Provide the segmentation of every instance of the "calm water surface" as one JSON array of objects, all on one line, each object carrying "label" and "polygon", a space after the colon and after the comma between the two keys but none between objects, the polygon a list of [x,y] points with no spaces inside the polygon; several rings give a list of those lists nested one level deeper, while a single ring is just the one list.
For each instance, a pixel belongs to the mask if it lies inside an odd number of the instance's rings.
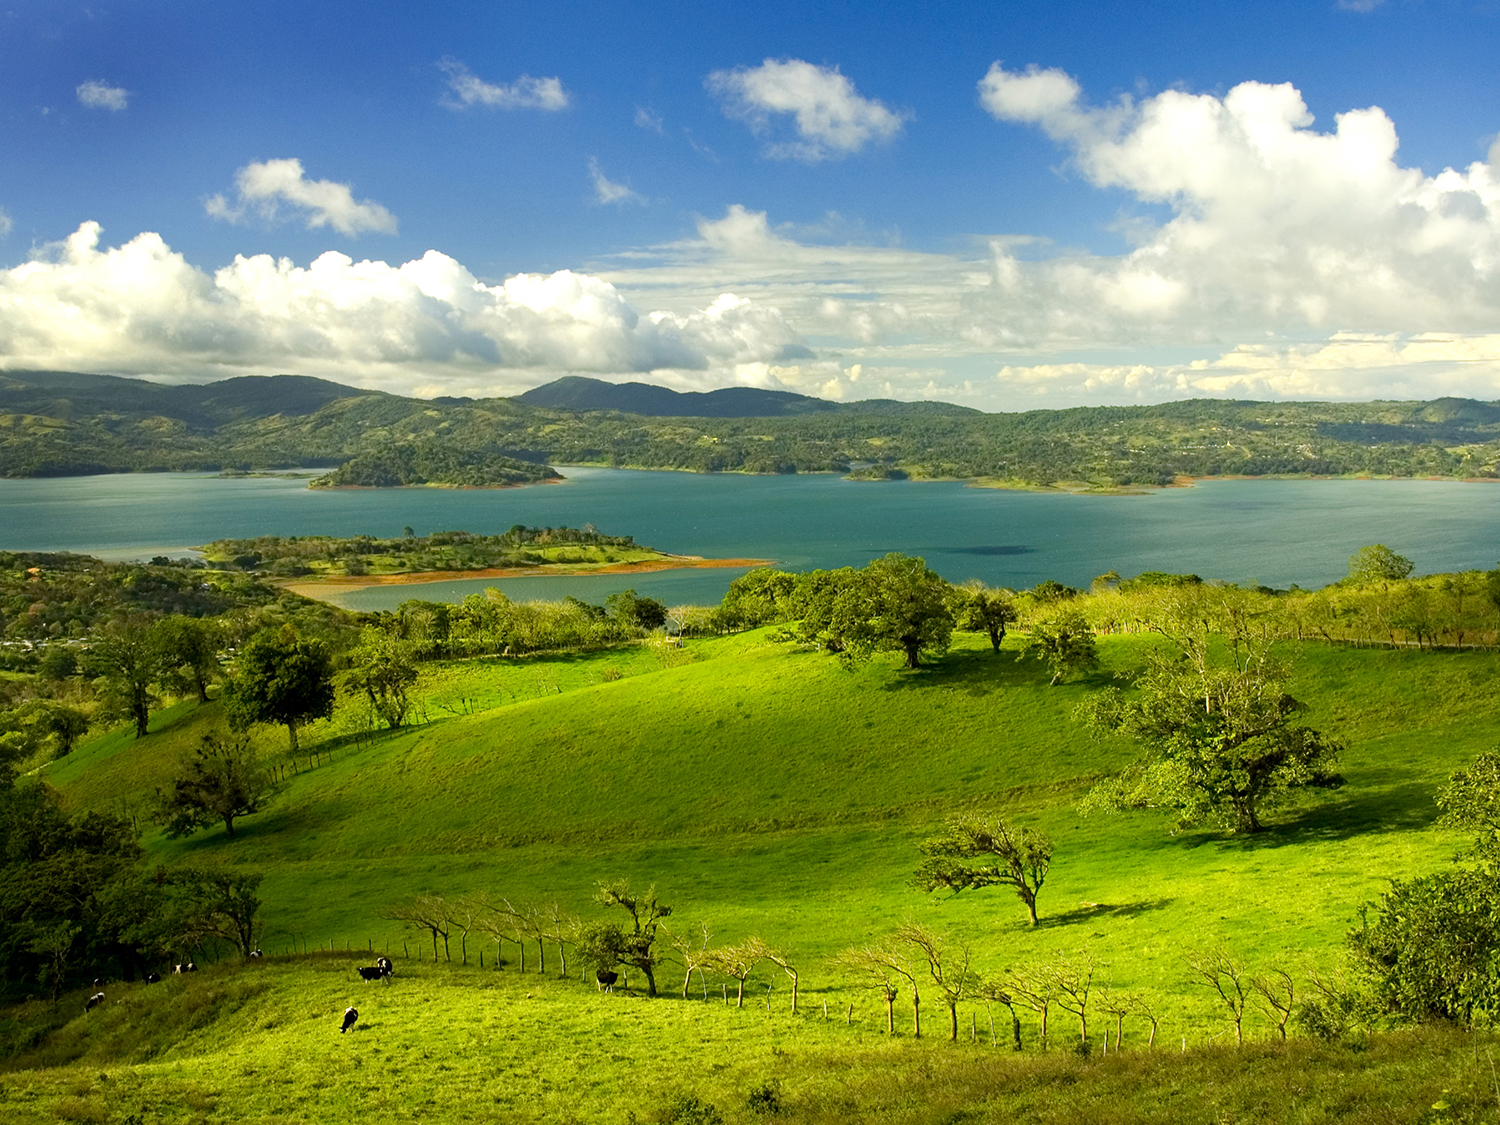
[{"label": "calm water surface", "polygon": [[[715,557],[766,557],[791,570],[862,564],[891,550],[920,555],[938,572],[955,581],[975,576],[995,585],[1028,586],[1049,578],[1080,586],[1104,571],[1166,570],[1275,586],[1324,584],[1345,574],[1349,554],[1362,545],[1380,541],[1416,561],[1418,573],[1493,567],[1500,556],[1500,485],[1423,481],[1212,481],[1144,496],[1079,496],[968,488],[960,483],[852,482],[830,475],[763,477],[566,468],[567,483],[502,490],[308,490],[304,479],[221,479],[190,474],[145,474],[0,482],[0,548],[79,551],[117,559],[176,553],[220,537],[317,534],[394,536],[410,525],[420,534],[455,529],[492,534],[516,525],[594,525],[666,551]],[[350,608],[388,608],[411,596],[450,601],[495,584],[515,598],[578,596],[595,602],[627,585],[670,603],[717,601],[738,570],[703,570],[643,575],[469,581],[366,590],[345,595]]]}]

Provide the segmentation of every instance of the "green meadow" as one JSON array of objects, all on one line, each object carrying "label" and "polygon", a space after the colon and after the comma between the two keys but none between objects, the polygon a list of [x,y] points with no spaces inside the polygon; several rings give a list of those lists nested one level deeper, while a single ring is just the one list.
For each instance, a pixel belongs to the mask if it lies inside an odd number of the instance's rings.
[{"label": "green meadow", "polygon": [[[283,728],[257,728],[262,757],[284,779],[274,804],[235,825],[169,841],[147,822],[151,794],[202,735],[222,722],[217,704],[182,703],[154,715],[146,739],[115,730],[46,769],[71,809],[100,808],[139,816],[151,862],[233,865],[263,873],[264,962],[210,964],[194,978],[112,986],[108,1005],[84,1017],[33,1004],[0,1024],[9,1043],[29,1042],[0,1075],[0,1109],[10,1120],[323,1121],[357,1111],[379,1120],[710,1121],[695,1096],[728,1120],[757,1120],[776,1098],[787,1120],[1364,1120],[1483,1120],[1500,1102],[1485,1056],[1494,1046],[1441,1030],[1372,1038],[1356,1048],[1274,1040],[1271,1024],[1251,1007],[1239,1052],[1217,999],[1187,968],[1186,955],[1222,945],[1256,971],[1338,972],[1344,935],[1387,879],[1443,869],[1462,840],[1435,827],[1437,786],[1500,737],[1499,655],[1303,645],[1292,692],[1311,706],[1310,722],[1344,741],[1343,789],[1307,794],[1269,814],[1267,831],[1245,839],[1202,830],[1172,834],[1166,814],[1080,815],[1076,806],[1093,781],[1134,759],[1132,744],[1093,739],[1072,714],[1081,700],[1140,663],[1145,637],[1102,637],[1099,670],[1052,688],[1043,667],[963,633],[946,657],[912,673],[883,658],[848,672],[828,657],[775,644],[764,631],[661,647],[424,665],[416,724],[376,733],[354,702],[304,732],[302,756],[288,760]],[[603,920],[594,887],[616,877],[659,888],[675,935],[711,931],[714,944],[756,935],[785,950],[801,973],[801,1012],[792,1015],[787,977],[768,964],[751,976],[744,1010],[723,1004],[718,978],[681,1000],[682,969],[659,970],[662,999],[599,995],[579,964],[538,966],[475,932],[435,964],[431,939],[384,916],[418,894],[487,894]],[[909,995],[896,1001],[898,1037],[886,1038],[879,992],[834,960],[842,949],[876,940],[910,919],[973,951],[975,967],[989,974],[1059,955],[1097,957],[1100,983],[1148,997],[1161,1023],[1155,1050],[1145,1051],[1146,1022],[1127,1019],[1124,1054],[1076,1056],[1067,1015],[1053,1010],[1052,1051],[1038,1054],[1033,1014],[1022,1010],[1026,1052],[1009,1051],[1007,1012],[993,1047],[983,1001],[960,1002],[961,1042],[951,1045],[935,988],[923,997],[924,1040],[912,1040]],[[1003,889],[928,895],[911,884],[919,842],[963,811],[996,812],[1047,831],[1056,848],[1033,930],[1016,895]],[[366,986],[353,971],[375,951],[396,958],[395,980]],[[337,1017],[356,1003],[362,1026],[341,1038]],[[1171,1116],[1175,1088],[1195,1114]]]}]

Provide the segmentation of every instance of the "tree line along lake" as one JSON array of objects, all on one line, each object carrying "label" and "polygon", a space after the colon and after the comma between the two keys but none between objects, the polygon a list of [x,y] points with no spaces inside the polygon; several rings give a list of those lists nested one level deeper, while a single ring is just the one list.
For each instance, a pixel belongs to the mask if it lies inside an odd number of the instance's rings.
[{"label": "tree line along lake", "polygon": [[[1418,573],[1492,568],[1500,557],[1500,485],[1420,480],[1210,480],[1141,495],[1099,495],[978,489],[959,482],[850,481],[834,475],[763,476],[564,468],[565,482],[507,489],[430,489],[309,490],[304,477],[274,476],[228,479],[198,474],[139,474],[0,481],[0,549],[74,551],[118,560],[180,553],[215,539],[275,535],[396,536],[409,526],[418,534],[457,529],[492,535],[515,525],[595,527],[668,552],[712,558],[756,558],[790,570],[859,566],[892,550],[921,556],[944,577],[1020,588],[1051,578],[1078,586],[1111,569],[1123,575],[1158,570],[1274,586],[1318,587],[1345,575],[1348,557],[1359,546],[1380,541],[1414,560]],[[492,585],[516,599],[576,597],[595,602],[628,586],[670,604],[717,602],[740,569],[729,568],[568,577],[491,578],[348,590],[337,599],[351,609],[388,609],[411,597],[453,601]]]}]

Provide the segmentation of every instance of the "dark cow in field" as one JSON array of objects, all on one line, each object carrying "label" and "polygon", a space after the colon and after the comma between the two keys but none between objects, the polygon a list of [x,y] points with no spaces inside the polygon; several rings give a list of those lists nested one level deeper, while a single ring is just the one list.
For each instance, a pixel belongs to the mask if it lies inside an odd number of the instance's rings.
[{"label": "dark cow in field", "polygon": [[344,1013],[341,1029],[341,1035],[354,1027],[358,1020],[359,1014],[356,1008],[349,1006]]},{"label": "dark cow in field", "polygon": [[596,970],[597,991],[612,992],[614,986],[620,977],[616,971],[601,969]]},{"label": "dark cow in field", "polygon": [[377,957],[376,966],[384,971],[388,976],[393,974],[393,964],[389,958],[385,956]]},{"label": "dark cow in field", "polygon": [[389,979],[390,974],[389,970],[379,965],[374,966],[364,966],[358,967],[358,972],[364,981],[368,982],[378,980]]},{"label": "dark cow in field", "polygon": [[146,984],[152,984],[160,982],[161,978],[160,974],[153,972],[149,972],[144,979]]},{"label": "dark cow in field", "polygon": [[87,1000],[85,1008],[85,1013],[91,1011],[96,1007],[103,1003],[105,999],[105,994],[102,990],[94,994]]}]

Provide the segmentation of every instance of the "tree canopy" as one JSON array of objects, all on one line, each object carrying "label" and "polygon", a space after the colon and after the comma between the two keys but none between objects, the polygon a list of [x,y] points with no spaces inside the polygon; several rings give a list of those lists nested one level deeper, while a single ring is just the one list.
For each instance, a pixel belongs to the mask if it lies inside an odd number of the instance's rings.
[{"label": "tree canopy", "polygon": [[286,724],[292,753],[298,751],[298,727],[306,722],[330,716],[335,702],[331,659],[322,643],[299,638],[291,625],[257,632],[240,654],[225,699],[231,724],[241,728],[261,722]]},{"label": "tree canopy", "polygon": [[1275,650],[1275,634],[1245,613],[1247,603],[1241,591],[1184,587],[1168,593],[1153,626],[1172,646],[1154,653],[1129,694],[1112,687],[1091,697],[1080,707],[1080,716],[1098,733],[1122,733],[1140,742],[1148,753],[1134,767],[1094,788],[1084,805],[1094,808],[1176,808],[1181,826],[1211,823],[1242,834],[1261,831],[1260,813],[1295,790],[1312,787],[1337,788],[1343,781],[1335,771],[1342,745],[1303,723],[1307,707],[1285,691],[1291,669]]}]

